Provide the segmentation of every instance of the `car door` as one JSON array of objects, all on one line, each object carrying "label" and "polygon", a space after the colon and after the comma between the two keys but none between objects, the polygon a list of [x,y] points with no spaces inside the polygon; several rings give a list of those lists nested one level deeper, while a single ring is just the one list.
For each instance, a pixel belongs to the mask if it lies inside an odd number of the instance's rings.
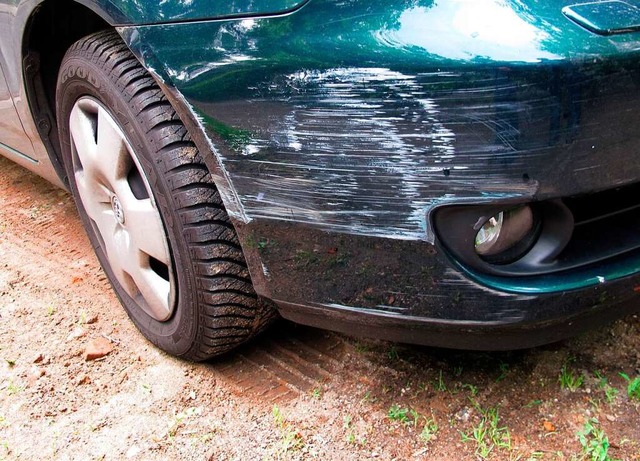
[{"label": "car door", "polygon": [[[13,52],[17,42],[12,35],[12,24],[18,9],[19,0],[0,0],[0,154],[8,157],[28,167],[39,163],[34,159],[33,146],[30,139],[26,135],[21,120],[15,106],[12,94],[18,86],[19,62],[10,58],[16,54]],[[15,81],[15,85],[10,84]]]},{"label": "car door", "polygon": [[20,151],[25,150],[24,147],[31,147],[27,142],[25,133],[13,103],[5,77],[1,62],[0,65],[0,147],[3,151],[3,155],[24,157],[26,155]]},{"label": "car door", "polygon": [[50,160],[49,153],[41,140],[36,126],[31,114],[22,73],[22,44],[24,29],[31,14],[41,0],[0,0],[0,156],[4,156],[43,177],[56,185],[63,186],[61,181]]}]

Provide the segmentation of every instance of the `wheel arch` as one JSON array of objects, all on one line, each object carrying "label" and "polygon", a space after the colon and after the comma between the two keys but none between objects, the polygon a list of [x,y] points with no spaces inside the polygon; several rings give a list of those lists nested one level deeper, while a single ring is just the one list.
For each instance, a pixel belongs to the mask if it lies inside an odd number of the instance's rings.
[{"label": "wheel arch", "polygon": [[[31,13],[24,26],[22,40],[22,68],[27,104],[36,130],[45,147],[51,164],[62,184],[69,190],[69,185],[60,144],[56,115],[56,84],[63,57],[72,44],[78,40],[95,32],[108,29],[116,30],[138,61],[149,71],[149,67],[126,38],[107,15],[102,10],[89,8],[84,0],[43,0]],[[243,242],[243,229],[238,224],[248,222],[239,199],[212,142],[204,132],[189,104],[176,89],[164,81],[161,66],[156,66],[156,73],[150,72],[182,120],[203,157],[222,196],[225,207],[232,218]],[[262,271],[253,269],[254,284],[261,288],[261,293],[266,294],[266,284],[262,282]],[[259,255],[246,254],[246,258],[254,268],[261,268]]]},{"label": "wheel arch", "polygon": [[30,13],[23,30],[21,55],[24,86],[29,109],[38,133],[47,151],[50,161],[63,184],[68,188],[68,182],[63,165],[56,120],[56,112],[55,93],[57,77],[64,54],[73,43],[84,36],[100,30],[113,28],[109,17],[92,3],[90,7],[73,0],[44,0]]},{"label": "wheel arch", "polygon": [[[50,161],[60,181],[69,190],[69,185],[58,134],[56,114],[56,84],[63,57],[72,44],[83,37],[105,29],[118,30],[109,18],[75,0],[44,0],[31,13],[23,28],[22,45],[22,70],[27,103],[35,127],[46,149]],[[176,89],[164,81],[162,75],[150,71],[152,75],[184,123],[207,166],[222,197],[225,207],[242,242],[247,238],[243,224],[248,222],[240,201],[212,142],[207,136],[188,103]],[[262,296],[271,297],[262,271],[261,258],[258,252],[243,245],[243,250],[251,271],[254,284]],[[149,66],[126,37],[120,29],[119,34],[138,61],[149,71]],[[162,66],[157,66],[156,71],[162,73]]]}]

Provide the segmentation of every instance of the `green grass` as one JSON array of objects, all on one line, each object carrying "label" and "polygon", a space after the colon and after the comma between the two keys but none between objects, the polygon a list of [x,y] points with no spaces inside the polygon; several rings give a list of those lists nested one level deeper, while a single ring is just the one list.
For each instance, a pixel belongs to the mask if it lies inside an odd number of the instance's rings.
[{"label": "green grass", "polygon": [[476,407],[481,414],[481,419],[472,429],[469,433],[461,433],[463,443],[475,443],[475,455],[482,459],[487,459],[492,452],[496,449],[504,449],[511,450],[511,438],[509,429],[505,426],[500,425],[499,411],[498,408],[491,408],[483,410],[476,403]]},{"label": "green grass", "polygon": [[356,445],[365,446],[367,442],[366,437],[358,437],[356,433],[354,426],[353,428],[352,418],[349,414],[343,417],[343,427],[346,432],[345,439],[348,444],[352,445]]},{"label": "green grass", "polygon": [[607,385],[604,390],[606,402],[610,404],[614,402],[616,398],[619,393],[618,389],[609,385]]},{"label": "green grass", "polygon": [[632,379],[625,373],[620,373],[620,375],[627,383],[627,395],[630,400],[636,400],[640,401],[640,377],[636,377]]},{"label": "green grass", "polygon": [[366,391],[360,401],[360,403],[373,403],[377,401],[376,397],[372,396],[371,391]]},{"label": "green grass", "polygon": [[477,396],[478,392],[478,388],[475,386],[471,384],[462,384],[462,389],[468,389],[472,397],[473,397]]},{"label": "green grass", "polygon": [[434,439],[439,429],[437,422],[432,418],[425,418],[425,424],[419,436],[424,443],[428,443]]},{"label": "green grass", "polygon": [[509,364],[505,362],[501,362],[499,366],[500,374],[496,379],[496,382],[500,382],[506,378],[510,370],[509,369]]},{"label": "green grass", "polygon": [[420,433],[419,437],[425,444],[434,439],[439,429],[438,425],[433,417],[427,418],[414,409],[406,407],[401,407],[395,404],[388,409],[387,417],[392,421],[398,422],[406,426],[413,425],[413,427],[417,429],[420,423],[424,420],[424,424]]},{"label": "green grass", "polygon": [[13,395],[23,391],[24,389],[23,387],[16,384],[11,380],[10,381],[6,389],[9,395]]},{"label": "green grass", "polygon": [[527,405],[526,403],[525,408],[532,408],[532,407],[541,405],[543,402],[543,400],[539,399],[533,399],[535,400],[531,400]]},{"label": "green grass", "polygon": [[387,354],[389,359],[395,361],[396,361],[399,359],[399,355],[398,350],[396,346],[391,346],[389,349]]},{"label": "green grass", "polygon": [[168,438],[171,440],[175,438],[179,431],[185,424],[188,419],[200,417],[203,411],[199,408],[191,407],[185,410],[184,412],[180,412],[174,415],[174,417],[169,426],[167,433]]},{"label": "green grass", "polygon": [[349,255],[347,254],[333,254],[335,255],[330,255],[325,258],[326,263],[330,267],[342,266],[346,265],[349,259]]},{"label": "green grass", "polygon": [[2,452],[0,452],[0,461],[2,461],[6,459],[11,459],[9,458],[5,458],[5,455],[7,455],[11,454],[11,451],[8,442],[9,441],[3,440],[1,442],[0,440],[0,445],[2,448]]},{"label": "green grass", "polygon": [[349,415],[347,415],[343,417],[343,427],[346,431],[346,441],[350,444],[355,444],[356,442],[356,436],[353,430],[352,429],[352,417]]},{"label": "green grass", "polygon": [[606,376],[602,375],[600,372],[596,371],[593,376],[598,379],[597,388],[604,392],[605,398],[606,403],[611,404],[615,401],[616,398],[619,393],[618,389],[610,385]]},{"label": "green grass", "polygon": [[443,392],[447,390],[447,387],[445,382],[444,382],[442,370],[441,371],[440,369],[438,378],[436,380],[435,385],[435,389],[438,391]]},{"label": "green grass", "polygon": [[558,380],[560,384],[561,389],[569,391],[574,392],[580,388],[584,382],[584,375],[581,374],[577,375],[565,365],[564,365],[561,370]]},{"label": "green grass", "polygon": [[274,454],[276,459],[281,459],[287,456],[291,451],[301,449],[304,445],[304,444],[301,434],[286,421],[283,414],[277,405],[274,405],[272,409],[272,415],[276,426],[280,433],[280,439],[278,443],[274,448],[275,453]]},{"label": "green grass", "polygon": [[608,438],[600,426],[598,420],[595,418],[590,418],[585,424],[582,431],[577,432],[578,439],[582,447],[582,451],[583,459],[594,461],[615,461],[609,455],[610,444]]},{"label": "green grass", "polygon": [[270,247],[275,246],[275,242],[269,239],[261,237],[259,238],[251,234],[246,240],[246,245],[250,248],[261,250],[264,250]]},{"label": "green grass", "polygon": [[412,420],[409,416],[410,414],[410,409],[405,407],[404,408],[394,404],[389,408],[387,416],[391,421],[396,421],[406,425],[411,424]]}]

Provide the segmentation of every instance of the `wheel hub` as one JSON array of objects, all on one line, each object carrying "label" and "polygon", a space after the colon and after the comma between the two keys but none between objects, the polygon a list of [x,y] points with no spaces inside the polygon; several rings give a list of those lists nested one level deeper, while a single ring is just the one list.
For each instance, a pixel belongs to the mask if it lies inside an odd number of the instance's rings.
[{"label": "wheel hub", "polygon": [[124,210],[120,201],[116,195],[111,196],[111,203],[114,216],[116,220],[120,225],[124,225],[125,219]]}]

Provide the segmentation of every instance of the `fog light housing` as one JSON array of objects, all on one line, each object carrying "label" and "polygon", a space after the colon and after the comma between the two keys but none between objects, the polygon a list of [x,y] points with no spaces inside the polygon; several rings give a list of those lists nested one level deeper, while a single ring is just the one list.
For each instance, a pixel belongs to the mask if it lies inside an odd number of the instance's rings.
[{"label": "fog light housing", "polygon": [[519,259],[529,251],[538,237],[541,225],[533,209],[528,204],[497,213],[482,223],[475,237],[475,252],[485,261],[492,264],[508,264]]}]

